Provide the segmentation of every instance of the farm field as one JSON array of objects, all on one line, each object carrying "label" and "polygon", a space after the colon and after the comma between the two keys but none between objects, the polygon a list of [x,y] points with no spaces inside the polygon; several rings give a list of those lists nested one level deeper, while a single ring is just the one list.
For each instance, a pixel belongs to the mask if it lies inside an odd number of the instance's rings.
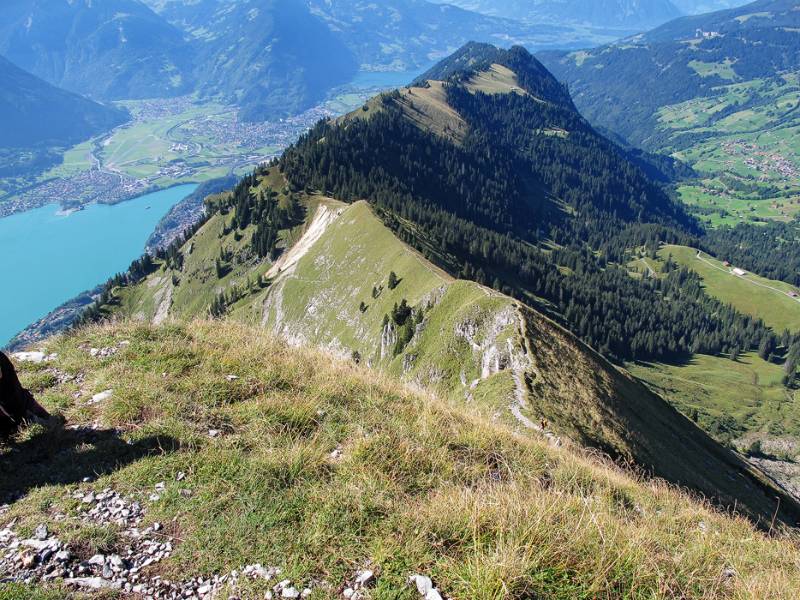
[{"label": "farm field", "polygon": [[678,186],[677,190],[682,201],[689,206],[693,213],[710,227],[733,226],[741,222],[756,222],[766,220],[791,220],[800,214],[800,185],[788,184],[774,197],[767,199],[760,198],[756,193],[748,193],[736,188],[745,185],[752,186],[758,189],[759,184],[750,183],[742,179],[708,177],[697,181]]},{"label": "farm field", "polygon": [[94,164],[92,156],[92,141],[88,140],[67,150],[64,155],[62,164],[55,167],[50,170],[43,175],[42,179],[56,178],[61,177],[69,177],[92,168]]},{"label": "farm field", "polygon": [[733,81],[730,65],[697,63],[691,66],[703,76],[717,76],[734,82],[715,88],[716,95],[698,98],[662,108],[659,112],[660,132],[666,136],[661,148],[692,166],[701,175],[698,180],[679,187],[680,196],[706,224],[713,227],[767,219],[790,220],[800,213],[800,77],[797,73],[784,74],[780,80]]},{"label": "farm field", "polygon": [[769,326],[778,333],[788,329],[792,331],[800,331],[800,301],[789,296],[796,288],[783,282],[771,280],[749,273],[742,276],[735,275],[720,261],[703,253],[698,254],[696,249],[683,246],[666,245],[659,252],[660,261],[665,261],[670,255],[673,261],[694,271],[702,278],[707,291],[712,296],[725,303],[729,303],[742,312],[761,318]]},{"label": "farm field", "polygon": [[177,99],[129,101],[119,103],[131,112],[132,120],[107,134],[82,143],[65,151],[62,163],[42,173],[26,187],[15,190],[12,185],[6,195],[0,195],[0,216],[41,206],[57,200],[66,206],[75,207],[93,202],[112,203],[123,201],[150,191],[189,182],[201,182],[231,173],[241,175],[274,156],[314,122],[333,113],[322,105],[298,116],[273,122],[249,123],[239,121],[236,108],[218,104],[200,102],[189,96]]}]

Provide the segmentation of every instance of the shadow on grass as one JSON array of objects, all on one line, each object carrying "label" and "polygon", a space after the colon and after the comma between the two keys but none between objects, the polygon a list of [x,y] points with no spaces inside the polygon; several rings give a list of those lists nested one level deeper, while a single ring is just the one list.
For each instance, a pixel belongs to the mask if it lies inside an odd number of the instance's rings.
[{"label": "shadow on grass", "polygon": [[644,367],[652,368],[659,364],[662,364],[674,367],[684,367],[693,365],[698,363],[697,362],[695,355],[687,353],[685,354],[677,354],[660,358],[656,360],[634,360],[633,363]]},{"label": "shadow on grass", "polygon": [[25,495],[31,490],[42,486],[78,483],[88,478],[92,480],[111,473],[144,457],[171,453],[179,449],[179,442],[168,436],[153,436],[129,442],[121,438],[119,431],[112,429],[76,428],[65,427],[63,422],[36,430],[29,439],[0,446],[0,503],[13,501]]}]

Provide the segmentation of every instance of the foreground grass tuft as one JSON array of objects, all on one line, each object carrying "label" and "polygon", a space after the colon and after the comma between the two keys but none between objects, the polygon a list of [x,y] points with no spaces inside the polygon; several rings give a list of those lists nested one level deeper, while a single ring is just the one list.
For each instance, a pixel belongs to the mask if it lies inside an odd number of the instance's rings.
[{"label": "foreground grass tuft", "polygon": [[[379,574],[372,598],[417,598],[404,582],[410,573],[428,573],[447,597],[467,599],[548,598],[795,598],[800,587],[800,545],[794,535],[765,536],[743,519],[722,515],[662,482],[642,480],[608,463],[520,435],[501,423],[491,423],[464,406],[414,392],[389,379],[316,352],[294,350],[256,330],[226,322],[197,322],[183,326],[104,325],[50,341],[48,350],[60,355],[55,363],[25,366],[21,375],[47,406],[61,413],[68,426],[95,424],[95,433],[86,439],[68,428],[33,428],[21,434],[14,447],[0,448],[0,494],[25,493],[0,520],[0,527],[16,518],[19,531],[46,521],[53,531],[85,553],[113,550],[116,532],[51,518],[56,513],[75,514],[74,490],[109,487],[142,500],[149,520],[167,523],[177,542],[173,556],[158,567],[164,576],[175,579],[226,572],[254,562],[279,566],[296,582],[326,581],[333,598],[359,567],[371,562]],[[5,587],[0,598],[58,598],[61,591]],[[89,357],[89,347],[120,347],[112,357],[96,359]],[[95,393],[111,389],[113,397],[94,406],[86,403]],[[148,497],[158,482],[166,483],[157,501]],[[255,587],[246,592],[260,598],[265,590]],[[64,374],[78,377],[60,384]],[[314,597],[327,597],[319,586]]]}]

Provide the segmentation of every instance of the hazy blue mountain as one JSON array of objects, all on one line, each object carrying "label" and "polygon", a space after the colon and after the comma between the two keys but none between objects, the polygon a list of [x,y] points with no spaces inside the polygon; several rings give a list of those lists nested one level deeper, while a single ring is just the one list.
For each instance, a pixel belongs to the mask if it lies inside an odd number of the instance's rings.
[{"label": "hazy blue mountain", "polygon": [[752,0],[671,0],[684,14],[690,15],[699,14],[738,7],[748,3]]},{"label": "hazy blue mountain", "polygon": [[193,58],[184,41],[182,33],[140,2],[133,0],[4,0],[0,5],[0,53],[22,68],[53,84],[94,98],[107,100],[170,96],[188,91],[192,86],[186,74]]},{"label": "hazy blue mountain", "polygon": [[[300,14],[306,4],[314,18],[324,22],[330,32],[304,35],[302,44],[321,49],[322,55],[316,61],[330,62],[354,56],[359,66],[366,70],[410,70],[429,65],[471,40],[487,41],[506,46],[516,43],[540,47],[552,47],[557,39],[563,47],[580,47],[590,42],[590,38],[566,27],[524,24],[514,20],[494,17],[424,0],[385,0],[381,2],[362,0],[295,0],[293,21],[283,26],[288,35],[309,17]],[[263,32],[270,30],[271,25],[261,25],[275,9],[272,0],[143,0],[152,8],[171,23],[205,45],[212,51],[219,46],[227,62],[243,53],[238,41],[242,32],[248,32],[248,44],[263,37]],[[326,73],[335,73],[339,70],[333,65],[326,68]],[[251,57],[246,53],[243,59],[247,63]]]},{"label": "hazy blue mountain", "polygon": [[53,84],[103,100],[167,97],[194,92],[241,105],[243,118],[254,120],[294,113],[315,104],[332,87],[352,78],[358,62],[321,19],[312,15],[305,3],[297,0],[152,0],[149,6],[137,0],[5,0],[0,6],[0,51],[12,61]]},{"label": "hazy blue mountain", "polygon": [[471,40],[487,41],[506,46],[516,43],[546,47],[558,39],[570,47],[576,47],[576,31],[566,27],[524,24],[513,20],[489,16],[423,0],[386,0],[382,2],[361,0],[143,0],[156,12],[190,39],[201,67],[195,74],[199,90],[208,95],[218,93],[243,105],[246,118],[254,119],[294,112],[321,98],[328,89],[350,79],[357,68],[368,70],[412,70],[427,66]]},{"label": "hazy blue mountain", "polygon": [[126,113],[115,108],[104,106],[70,92],[58,88],[19,68],[0,56],[0,147],[30,147],[38,145],[59,146],[68,146],[114,127],[127,119]]},{"label": "hazy blue mountain", "polygon": [[568,84],[577,106],[589,120],[622,136],[633,144],[656,149],[660,142],[653,137],[658,130],[658,109],[698,97],[718,94],[721,86],[747,80],[773,77],[779,73],[800,68],[800,13],[797,2],[792,0],[761,0],[742,7],[703,15],[680,18],[649,32],[608,46],[586,51],[540,53],[539,58],[560,79]]},{"label": "hazy blue mountain", "polygon": [[67,147],[113,128],[127,120],[128,116],[124,111],[101,105],[70,92],[58,88],[17,67],[4,58],[0,56],[0,177],[17,176],[55,164],[60,160],[58,150]]},{"label": "hazy blue mountain", "polygon": [[306,3],[295,0],[240,0],[236,2],[225,0],[150,0],[150,4],[174,27],[183,31],[191,44],[196,68],[194,74],[198,91],[207,96],[218,95],[241,106],[243,119],[255,120],[286,115],[305,109],[322,99],[330,88],[350,80],[357,70],[357,62],[352,53],[330,30],[323,20],[311,13]]},{"label": "hazy blue mountain", "polygon": [[472,10],[491,15],[500,16],[531,22],[548,22],[562,24],[581,23],[597,27],[613,27],[629,29],[647,28],[661,24],[682,14],[671,0],[486,0],[441,0]]},{"label": "hazy blue mountain", "polygon": [[568,28],[525,24],[509,19],[488,16],[447,4],[438,4],[424,0],[385,0],[381,2],[366,0],[309,0],[312,11],[326,22],[339,39],[353,51],[364,68],[409,70],[417,67],[430,65],[433,61],[446,56],[469,41],[483,41],[505,46],[517,43],[532,45],[542,41],[545,36],[552,37],[561,35],[565,43],[571,32]]}]

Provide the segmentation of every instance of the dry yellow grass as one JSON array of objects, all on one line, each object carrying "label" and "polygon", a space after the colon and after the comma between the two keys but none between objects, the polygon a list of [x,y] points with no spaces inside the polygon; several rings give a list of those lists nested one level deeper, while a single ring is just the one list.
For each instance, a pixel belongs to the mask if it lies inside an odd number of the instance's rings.
[{"label": "dry yellow grass", "polygon": [[[0,521],[0,527],[18,517],[17,527],[30,527],[44,521],[67,539],[81,536],[63,492],[82,488],[81,475],[101,462],[96,487],[112,487],[143,500],[149,519],[175,523],[181,533],[175,554],[160,567],[167,576],[209,575],[256,561],[281,566],[294,581],[328,581],[334,591],[316,590],[314,598],[337,597],[336,589],[369,559],[380,573],[370,598],[417,598],[404,581],[411,572],[427,572],[444,594],[454,599],[557,598],[796,598],[800,587],[800,545],[795,534],[765,535],[746,520],[721,514],[664,482],[642,479],[604,460],[569,448],[558,448],[489,420],[462,404],[411,391],[390,379],[315,351],[293,349],[257,330],[229,322],[202,322],[154,327],[122,323],[91,328],[48,342],[48,350],[60,354],[55,364],[24,367],[21,377],[49,407],[74,424],[96,421],[135,446],[147,438],[161,441],[137,457],[124,454],[129,444],[69,452],[59,444],[63,432],[32,427],[16,442],[36,451],[27,462],[9,448],[0,451],[3,475],[0,493],[14,487],[28,492]],[[91,360],[85,347],[113,346],[124,340],[131,342],[110,358]],[[15,587],[0,592],[0,598],[39,597],[45,591]],[[187,498],[178,493],[174,473],[183,470],[194,493]],[[112,400],[87,407],[86,398],[103,389],[115,389]],[[147,501],[146,493],[157,481],[169,482],[160,501]],[[58,383],[52,372],[83,373],[83,382]],[[68,513],[65,521],[49,522],[55,506]],[[262,598],[264,589],[246,589],[244,597]],[[215,439],[205,435],[212,426],[224,433]],[[340,461],[329,457],[335,447],[343,452]]]},{"label": "dry yellow grass", "polygon": [[514,93],[525,96],[529,95],[520,85],[516,75],[513,71],[503,65],[493,64],[488,70],[480,72],[473,76],[464,86],[471,92],[475,93],[479,91],[488,94],[501,94]]},{"label": "dry yellow grass", "polygon": [[400,91],[401,96],[399,102],[407,118],[417,125],[421,129],[429,131],[457,142],[462,142],[467,130],[467,124],[459,114],[448,104],[443,82],[437,81],[429,81],[429,87],[419,87],[405,88]]}]

